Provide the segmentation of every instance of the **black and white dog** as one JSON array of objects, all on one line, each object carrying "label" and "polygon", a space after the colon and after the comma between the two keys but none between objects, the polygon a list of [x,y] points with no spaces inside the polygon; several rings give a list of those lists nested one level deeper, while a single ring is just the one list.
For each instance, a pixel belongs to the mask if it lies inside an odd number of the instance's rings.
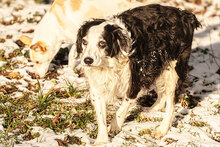
[{"label": "black and white dog", "polygon": [[[174,102],[175,92],[178,87],[178,90],[187,78],[188,61],[190,54],[194,29],[200,26],[200,24],[192,13],[187,11],[183,11],[173,7],[163,6],[157,4],[153,4],[128,10],[120,14],[108,19],[94,19],[87,22],[79,28],[76,45],[78,56],[81,60],[81,63],[90,86],[90,96],[95,109],[98,125],[98,135],[95,144],[102,144],[108,142],[108,131],[112,133],[119,132],[121,129],[129,108],[135,103],[135,99],[141,96],[143,92],[148,90],[155,83],[157,88],[158,98],[156,102],[152,107],[155,111],[165,107],[165,115],[161,124],[152,134],[152,136],[159,139],[167,133],[174,117]],[[106,122],[106,104],[118,97],[124,98],[121,105],[108,129]]]}]

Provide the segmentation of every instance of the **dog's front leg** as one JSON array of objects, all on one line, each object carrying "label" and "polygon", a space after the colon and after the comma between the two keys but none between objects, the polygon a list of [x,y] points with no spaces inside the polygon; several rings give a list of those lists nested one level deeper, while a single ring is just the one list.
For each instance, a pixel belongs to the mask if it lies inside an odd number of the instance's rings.
[{"label": "dog's front leg", "polygon": [[121,130],[123,124],[126,116],[130,107],[135,104],[136,100],[137,99],[134,99],[124,98],[122,103],[120,107],[116,113],[111,123],[111,124],[108,129],[110,133],[113,133],[113,135],[118,134]]},{"label": "dog's front leg", "polygon": [[104,144],[108,142],[107,126],[106,119],[106,103],[104,98],[100,97],[96,94],[92,93],[94,94],[91,94],[92,103],[95,109],[96,115],[98,126],[98,135],[96,140],[94,144],[95,145],[99,145]]}]

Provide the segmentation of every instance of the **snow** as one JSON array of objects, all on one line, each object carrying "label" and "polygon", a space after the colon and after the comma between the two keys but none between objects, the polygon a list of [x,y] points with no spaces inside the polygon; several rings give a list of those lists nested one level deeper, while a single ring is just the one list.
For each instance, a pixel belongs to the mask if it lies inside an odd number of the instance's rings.
[{"label": "snow", "polygon": [[[134,120],[126,123],[124,125],[121,132],[117,135],[108,144],[104,145],[108,147],[115,146],[196,146],[220,146],[220,114],[219,110],[214,105],[220,105],[220,75],[216,73],[219,68],[220,62],[220,0],[213,0],[211,5],[207,7],[206,12],[197,14],[197,18],[201,21],[203,27],[195,31],[192,48],[193,50],[189,63],[193,68],[190,72],[190,79],[192,82],[194,78],[199,78],[193,82],[191,87],[187,88],[191,95],[200,97],[198,104],[201,105],[190,109],[183,108],[180,104],[176,104],[176,116],[181,117],[174,120],[178,122],[177,127],[172,126],[167,135],[160,140],[156,140],[147,134],[140,136],[139,131],[147,129],[153,130],[161,123],[157,121],[138,122]],[[0,1],[0,21],[9,22],[14,19],[13,15],[19,16],[22,21],[32,17],[35,12],[38,12],[43,15],[49,9],[51,5],[41,4],[37,4],[32,0],[11,0],[11,6],[9,7],[3,4],[4,0]],[[64,133],[55,133],[49,129],[44,129],[40,127],[33,127],[33,132],[39,132],[41,136],[29,141],[23,141],[22,144],[15,144],[15,146],[39,146],[43,147],[52,146],[59,146],[55,138],[62,139],[67,135],[75,135],[81,138],[82,141],[86,143],[86,146],[90,146],[94,141],[86,133],[81,130],[70,131],[68,127]],[[6,43],[0,43],[0,49],[4,49],[7,55],[17,48],[19,48],[15,42],[23,34],[25,34],[31,37],[34,33],[21,33],[25,31],[36,28],[36,23],[28,23],[25,20],[22,24],[16,23],[12,25],[2,25],[0,22],[0,38],[5,38],[8,34],[13,35],[12,39],[6,39]],[[80,77],[65,65],[57,70],[59,74],[56,81],[43,79],[39,80],[45,93],[47,93],[52,87],[65,87],[66,85],[65,80],[67,80],[79,89],[88,89],[88,85],[83,77]],[[21,83],[17,87],[22,91],[27,91],[28,82],[24,78],[35,84],[37,81],[31,78],[27,71],[32,71],[31,67],[32,63],[22,56],[13,58],[14,61],[24,62],[25,65],[11,71],[15,72],[19,72],[23,78],[19,80],[10,79],[0,74],[0,86],[10,83],[19,81]],[[188,2],[179,1],[176,1],[181,9],[188,8],[198,11],[203,11],[205,5],[210,2],[207,0],[202,0],[202,5],[198,5]],[[89,97],[87,92],[84,97],[80,99],[70,98],[62,101],[74,104],[85,102],[88,97]],[[145,112],[141,112],[141,116],[153,118],[154,117],[162,117],[164,113],[150,111],[149,113]],[[190,125],[191,121],[207,122],[208,126],[202,127],[198,127]],[[166,0],[165,5],[175,6],[174,0]],[[0,114],[0,133],[4,131],[3,125],[3,120]],[[22,92],[15,92],[14,97],[22,97]],[[169,137],[176,141],[169,143],[165,140]],[[13,8],[24,7],[24,9],[16,12]],[[0,68],[7,62],[0,61]],[[128,139],[131,135],[135,140],[134,142]],[[209,50],[207,54],[201,52],[205,49]],[[29,119],[34,119],[30,115]],[[69,145],[73,147],[78,145]]]}]

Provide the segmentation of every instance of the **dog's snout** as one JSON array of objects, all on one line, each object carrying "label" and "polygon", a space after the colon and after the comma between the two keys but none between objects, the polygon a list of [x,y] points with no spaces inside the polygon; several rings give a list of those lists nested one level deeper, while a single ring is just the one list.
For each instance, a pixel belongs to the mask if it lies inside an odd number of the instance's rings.
[{"label": "dog's snout", "polygon": [[91,57],[87,57],[84,59],[84,63],[88,65],[92,64],[94,61]]}]

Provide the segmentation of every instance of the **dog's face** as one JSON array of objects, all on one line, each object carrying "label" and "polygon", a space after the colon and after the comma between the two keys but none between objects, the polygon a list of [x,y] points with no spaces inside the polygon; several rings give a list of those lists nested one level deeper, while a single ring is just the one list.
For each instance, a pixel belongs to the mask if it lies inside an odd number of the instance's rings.
[{"label": "dog's face", "polygon": [[123,32],[122,28],[121,28],[117,25],[108,23],[103,20],[94,20],[84,24],[79,30],[76,43],[77,48],[77,52],[80,56],[81,60],[81,64],[85,66],[97,67],[108,66],[111,58],[116,57],[116,59],[119,54],[123,54],[125,55],[129,50],[129,46],[130,42],[129,38],[127,34]]},{"label": "dog's face", "polygon": [[48,45],[42,41],[39,41],[33,44],[32,43],[32,38],[30,38],[26,36],[21,36],[20,39],[22,42],[30,48],[30,58],[33,63],[34,61],[35,73],[36,73],[41,77],[43,77],[47,71],[50,63],[49,59],[50,59],[49,55]]}]

